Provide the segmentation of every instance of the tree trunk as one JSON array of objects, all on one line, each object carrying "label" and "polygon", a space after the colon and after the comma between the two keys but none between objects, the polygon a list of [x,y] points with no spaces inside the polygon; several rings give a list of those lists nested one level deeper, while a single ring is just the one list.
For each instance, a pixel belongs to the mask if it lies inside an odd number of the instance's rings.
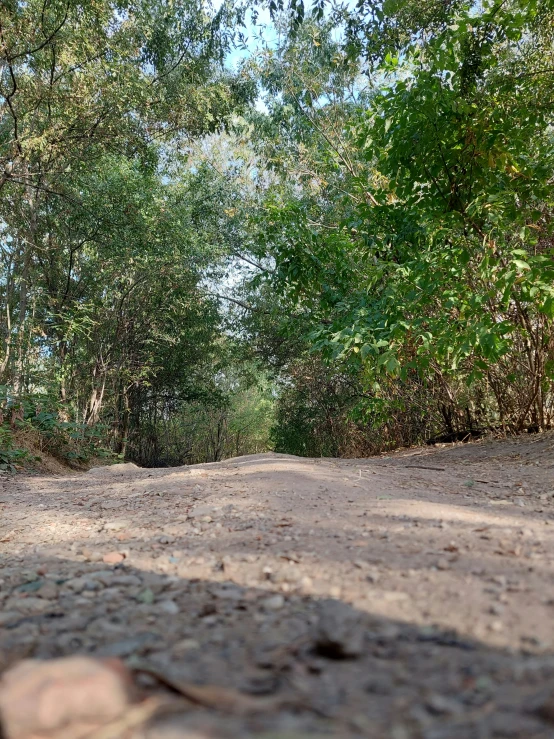
[{"label": "tree trunk", "polygon": [[22,265],[19,292],[19,313],[17,330],[18,334],[15,372],[14,381],[14,395],[19,395],[23,390],[27,382],[26,371],[26,357],[28,349],[25,329],[27,321],[27,314],[30,283],[30,275],[33,251],[35,246],[37,229],[37,217],[38,205],[36,192],[29,186],[26,193],[29,209],[29,224],[26,237],[20,245],[20,252],[22,256]]}]

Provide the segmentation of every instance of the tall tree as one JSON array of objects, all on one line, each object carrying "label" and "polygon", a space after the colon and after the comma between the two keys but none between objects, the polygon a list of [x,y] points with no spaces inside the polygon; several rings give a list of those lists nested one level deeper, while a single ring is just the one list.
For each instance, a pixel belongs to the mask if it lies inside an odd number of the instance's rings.
[{"label": "tall tree", "polygon": [[[5,231],[3,254],[6,279],[2,286],[4,302],[2,330],[5,342],[0,381],[12,380],[16,394],[24,388],[27,378],[25,366],[33,313],[33,281],[38,275],[52,285],[55,270],[65,273],[69,288],[77,253],[107,227],[100,208],[90,219],[92,203],[86,185],[81,189],[82,177],[106,165],[106,156],[122,156],[139,163],[147,173],[157,166],[162,144],[212,129],[249,97],[250,88],[223,71],[222,60],[232,38],[230,9],[224,4],[217,13],[208,14],[195,2],[112,2],[105,0],[84,3],[73,0],[32,0],[26,3],[5,2],[0,9],[1,72],[0,79],[1,118],[0,129],[0,213]],[[71,296],[61,289],[59,298],[66,306]],[[81,219],[87,221],[87,232],[78,226]]]}]

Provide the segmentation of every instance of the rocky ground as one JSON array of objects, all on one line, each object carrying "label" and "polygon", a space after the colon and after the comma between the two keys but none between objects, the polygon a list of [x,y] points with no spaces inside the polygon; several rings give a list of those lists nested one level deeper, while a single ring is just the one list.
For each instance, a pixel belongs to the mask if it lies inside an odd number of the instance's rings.
[{"label": "rocky ground", "polygon": [[130,464],[99,468],[77,476],[0,477],[0,669],[6,670],[24,658],[52,658],[75,654],[117,658],[127,666],[144,697],[161,701],[159,711],[101,737],[133,736],[148,739],[251,737],[294,739],[329,736],[404,739],[485,739],[489,737],[554,738],[554,435],[541,435],[436,449],[419,449],[367,460],[304,459],[269,453],[215,464],[168,469],[140,469]]}]

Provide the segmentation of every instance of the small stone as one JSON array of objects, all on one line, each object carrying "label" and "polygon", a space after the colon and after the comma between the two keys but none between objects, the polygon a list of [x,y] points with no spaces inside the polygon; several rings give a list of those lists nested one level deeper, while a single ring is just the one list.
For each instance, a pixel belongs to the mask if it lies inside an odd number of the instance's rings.
[{"label": "small stone", "polygon": [[87,657],[81,656],[52,660],[23,660],[3,674],[0,690],[0,709],[3,731],[8,737],[53,736],[83,736],[82,727],[87,725],[104,724],[121,716],[130,703],[132,681],[123,664],[104,662]]},{"label": "small stone", "polygon": [[427,700],[425,705],[428,711],[436,715],[455,714],[460,714],[463,710],[462,705],[454,699],[438,694],[432,694]]},{"label": "small stone", "polygon": [[26,598],[22,598],[14,599],[10,604],[10,608],[15,608],[21,612],[26,613],[41,613],[50,607],[50,603],[43,599],[36,597],[28,597]]},{"label": "small stone", "polygon": [[136,596],[137,600],[147,605],[151,605],[155,599],[155,595],[153,591],[149,588],[145,588],[143,591]]},{"label": "small stone", "polygon": [[144,632],[128,638],[102,646],[98,649],[97,653],[99,657],[118,658],[128,657],[132,655],[140,654],[156,645],[161,639],[161,635],[150,632]]},{"label": "small stone", "polygon": [[74,593],[79,594],[86,590],[87,591],[93,591],[98,590],[99,586],[97,582],[93,579],[85,577],[77,577],[69,580],[65,583],[65,587],[71,589]]},{"label": "small stone", "polygon": [[100,504],[102,509],[116,509],[122,507],[126,505],[127,501],[123,500],[116,500],[112,501],[108,500],[109,501],[104,501]]},{"label": "small stone", "polygon": [[194,510],[189,513],[189,518],[196,518],[208,515],[213,512],[213,506],[200,506]]},{"label": "small stone", "polygon": [[398,602],[408,600],[410,596],[408,593],[401,591],[385,591],[381,594],[381,598],[386,602]]},{"label": "small stone", "polygon": [[438,570],[442,570],[442,571],[450,569],[450,563],[444,558],[440,558],[437,562],[436,566]]},{"label": "small stone", "polygon": [[277,594],[263,600],[262,605],[265,609],[270,610],[278,610],[282,608],[285,604],[285,599],[281,594]]},{"label": "small stone", "polygon": [[[107,601],[114,600],[118,600],[122,598],[122,593],[120,589],[116,587],[107,587],[102,591],[101,595],[102,599]],[[84,597],[90,594],[84,591],[83,595]]]},{"label": "small stone", "polygon": [[116,575],[113,569],[107,570],[99,570],[95,572],[90,573],[89,576],[90,578],[98,581],[105,586],[109,586],[113,580]]},{"label": "small stone", "polygon": [[21,619],[21,613],[15,610],[9,611],[8,610],[0,612],[0,627],[9,627],[14,624]]},{"label": "small stone", "polygon": [[319,654],[334,659],[345,659],[360,656],[363,652],[365,629],[360,615],[344,603],[338,600],[326,600],[319,603],[319,623],[315,646]]},{"label": "small stone", "polygon": [[180,610],[179,606],[172,600],[165,600],[158,603],[157,605],[160,610],[170,615],[177,615]]},{"label": "small stone", "polygon": [[269,695],[275,693],[279,686],[279,678],[277,675],[264,673],[256,673],[249,675],[247,675],[241,680],[240,691],[253,695]]},{"label": "small stone", "polygon": [[172,651],[179,653],[183,653],[191,650],[200,648],[200,643],[194,639],[190,638],[185,638],[178,642],[173,646]]},{"label": "small stone", "polygon": [[37,580],[25,583],[17,588],[17,592],[24,593],[32,593],[37,591],[41,588],[45,581],[37,579]]},{"label": "small stone", "polygon": [[46,582],[40,589],[37,595],[42,599],[51,600],[56,599],[58,595],[58,587],[52,582]]},{"label": "small stone", "polygon": [[107,564],[112,564],[114,565],[119,564],[124,561],[124,556],[120,552],[114,551],[103,555],[102,561]]},{"label": "small stone", "polygon": [[124,587],[133,586],[139,586],[143,583],[140,578],[134,575],[117,575],[110,579],[110,584],[114,586],[126,586]]},{"label": "small stone", "polygon": [[387,695],[393,692],[394,686],[394,681],[392,676],[385,673],[384,673],[370,677],[365,683],[364,688],[366,692],[377,695]]},{"label": "small stone", "polygon": [[129,527],[131,525],[129,520],[124,519],[118,519],[120,520],[109,521],[104,524],[104,529],[107,531],[119,531]]}]

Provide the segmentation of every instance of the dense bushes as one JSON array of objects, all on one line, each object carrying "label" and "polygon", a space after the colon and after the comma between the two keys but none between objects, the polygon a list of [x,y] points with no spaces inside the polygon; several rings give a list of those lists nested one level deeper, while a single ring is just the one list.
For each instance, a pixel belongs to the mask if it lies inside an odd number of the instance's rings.
[{"label": "dense bushes", "polygon": [[230,457],[267,451],[270,447],[269,436],[274,414],[274,398],[267,384],[249,384],[238,386],[212,398],[186,402],[169,412],[164,413],[161,408],[148,418],[143,417],[135,426],[131,425],[127,457],[144,466],[170,466],[218,461]]}]

